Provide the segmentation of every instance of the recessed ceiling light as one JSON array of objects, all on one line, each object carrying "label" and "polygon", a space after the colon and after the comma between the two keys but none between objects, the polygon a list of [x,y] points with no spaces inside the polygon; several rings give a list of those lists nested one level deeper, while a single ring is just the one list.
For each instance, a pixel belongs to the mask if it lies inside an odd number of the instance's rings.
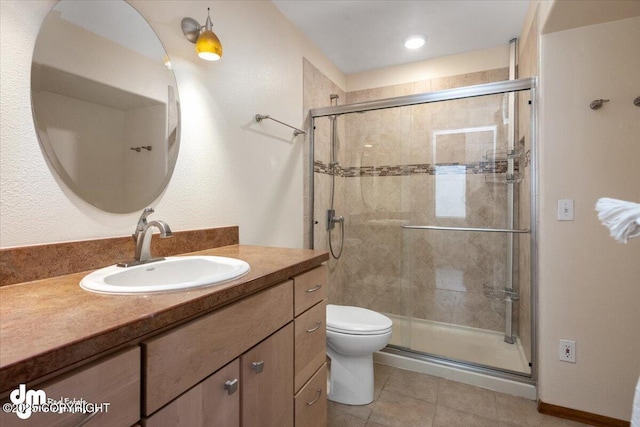
[{"label": "recessed ceiling light", "polygon": [[404,46],[409,49],[416,49],[421,47],[425,44],[426,40],[426,36],[418,34],[416,35],[412,35],[404,39]]}]

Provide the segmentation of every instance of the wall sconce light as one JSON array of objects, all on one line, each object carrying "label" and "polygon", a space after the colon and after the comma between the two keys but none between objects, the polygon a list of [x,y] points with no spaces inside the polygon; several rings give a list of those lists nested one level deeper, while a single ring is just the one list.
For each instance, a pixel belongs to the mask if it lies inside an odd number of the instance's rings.
[{"label": "wall sconce light", "polygon": [[184,18],[181,22],[181,27],[184,34],[188,40],[196,45],[196,51],[199,57],[208,61],[217,61],[222,57],[223,51],[222,45],[219,39],[212,30],[212,22],[209,15],[209,7],[208,9],[208,14],[205,25],[201,26],[197,21],[191,18]]}]

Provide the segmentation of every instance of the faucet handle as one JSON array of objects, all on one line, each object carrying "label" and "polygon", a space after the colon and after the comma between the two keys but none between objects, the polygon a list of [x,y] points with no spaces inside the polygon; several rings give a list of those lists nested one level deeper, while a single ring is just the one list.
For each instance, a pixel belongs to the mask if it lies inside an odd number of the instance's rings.
[{"label": "faucet handle", "polygon": [[154,209],[151,207],[146,207],[143,211],[141,215],[140,219],[144,219],[149,215],[152,213],[154,213]]},{"label": "faucet handle", "polygon": [[152,207],[148,207],[143,210],[143,211],[137,223],[135,232],[133,235],[134,240],[138,240],[137,239],[138,234],[142,232],[146,229],[147,225],[147,220],[146,218],[153,213],[154,213],[154,209]]}]

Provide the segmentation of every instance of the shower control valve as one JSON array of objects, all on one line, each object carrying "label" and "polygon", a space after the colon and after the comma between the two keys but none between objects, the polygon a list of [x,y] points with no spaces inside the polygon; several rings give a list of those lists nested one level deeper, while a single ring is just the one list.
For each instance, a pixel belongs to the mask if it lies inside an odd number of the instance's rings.
[{"label": "shower control valve", "polygon": [[327,230],[331,230],[335,228],[335,224],[338,223],[343,224],[344,222],[344,217],[340,215],[341,216],[335,216],[335,210],[333,209],[328,209],[327,212]]}]

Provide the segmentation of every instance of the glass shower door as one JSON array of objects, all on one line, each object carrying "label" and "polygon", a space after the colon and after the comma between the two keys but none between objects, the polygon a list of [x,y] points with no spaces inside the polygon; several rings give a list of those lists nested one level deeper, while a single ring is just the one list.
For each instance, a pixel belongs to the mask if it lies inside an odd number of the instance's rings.
[{"label": "glass shower door", "polygon": [[411,318],[408,349],[444,358],[525,374],[530,373],[528,356],[519,339],[518,292],[518,254],[520,235],[528,232],[517,228],[518,207],[524,146],[508,146],[509,126],[513,126],[506,115],[507,93],[464,99],[453,100],[414,107],[414,120],[423,126],[413,128],[421,135],[413,137],[413,151],[428,153],[426,173],[411,174],[409,223],[403,226],[403,239],[407,246],[407,271],[411,294],[409,314]]}]

